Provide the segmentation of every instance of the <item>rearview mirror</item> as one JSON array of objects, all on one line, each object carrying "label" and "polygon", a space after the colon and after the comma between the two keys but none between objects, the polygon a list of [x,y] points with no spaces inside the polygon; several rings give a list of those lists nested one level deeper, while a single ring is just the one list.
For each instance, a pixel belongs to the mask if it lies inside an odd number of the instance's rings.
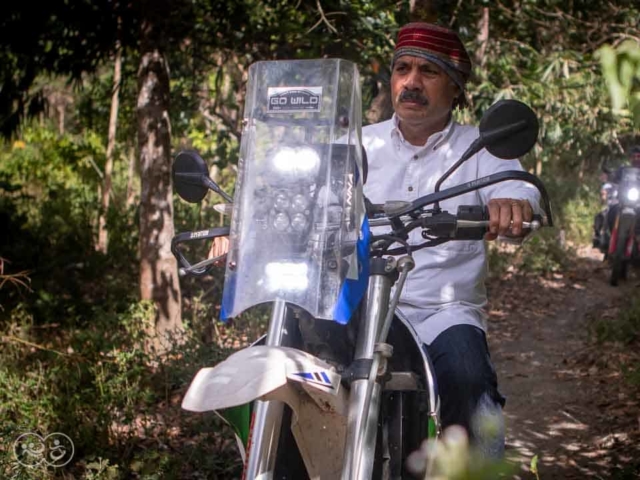
[{"label": "rearview mirror", "polygon": [[[462,164],[483,148],[495,156],[502,159],[515,159],[525,154],[532,148],[536,141],[539,127],[535,113],[524,103],[510,99],[498,101],[487,110],[483,116],[479,126],[479,136],[468,148],[457,162],[452,165],[436,183],[434,190],[438,192],[442,183]],[[434,204],[438,209],[438,204]]]},{"label": "rearview mirror", "polygon": [[197,152],[190,150],[179,152],[172,166],[172,175],[175,188],[179,196],[184,200],[191,203],[200,203],[210,189],[221,195],[226,201],[232,202],[232,198],[221,189],[209,176],[208,167],[206,163]]},{"label": "rearview mirror", "polygon": [[535,114],[525,103],[510,99],[499,101],[490,107],[483,116],[479,126],[480,138],[483,145],[492,155],[502,159],[513,159],[521,157],[532,148],[537,140],[539,125]]},{"label": "rearview mirror", "polygon": [[191,203],[197,203],[201,202],[209,190],[204,180],[209,177],[208,167],[205,161],[194,151],[182,151],[177,156],[172,166],[172,175],[175,188],[179,196],[184,200]]}]

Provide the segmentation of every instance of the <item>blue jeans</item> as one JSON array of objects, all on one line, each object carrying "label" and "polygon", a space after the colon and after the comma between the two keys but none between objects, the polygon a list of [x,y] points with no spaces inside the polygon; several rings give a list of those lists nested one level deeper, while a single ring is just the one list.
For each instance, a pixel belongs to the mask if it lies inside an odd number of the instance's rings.
[{"label": "blue jeans", "polygon": [[480,328],[470,325],[457,325],[448,328],[440,334],[426,348],[434,369],[441,402],[441,420],[443,429],[451,425],[460,425],[467,430],[471,444],[488,458],[502,458],[504,454],[505,435],[502,411],[506,399],[498,392],[497,376],[491,360],[485,334]]}]

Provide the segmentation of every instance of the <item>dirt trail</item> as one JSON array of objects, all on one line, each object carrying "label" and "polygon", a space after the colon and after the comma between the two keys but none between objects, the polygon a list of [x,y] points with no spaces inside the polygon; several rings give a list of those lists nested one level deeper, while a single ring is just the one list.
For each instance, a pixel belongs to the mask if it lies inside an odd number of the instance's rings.
[{"label": "dirt trail", "polygon": [[489,343],[498,375],[501,391],[507,398],[505,417],[507,424],[507,455],[518,464],[519,472],[514,478],[523,479],[536,478],[529,468],[532,456],[539,456],[538,471],[541,480],[583,478],[640,478],[640,432],[638,394],[623,381],[619,364],[588,341],[588,322],[597,315],[613,316],[612,310],[640,292],[637,273],[631,273],[628,281],[616,288],[608,285],[608,273],[599,253],[589,247],[578,251],[580,258],[572,268],[549,279],[515,276],[510,279],[490,282],[491,312],[489,326]]}]

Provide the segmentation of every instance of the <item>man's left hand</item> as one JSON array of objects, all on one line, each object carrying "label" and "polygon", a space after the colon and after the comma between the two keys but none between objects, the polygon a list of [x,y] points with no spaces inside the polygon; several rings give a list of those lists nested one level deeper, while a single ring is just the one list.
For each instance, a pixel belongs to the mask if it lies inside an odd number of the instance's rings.
[{"label": "man's left hand", "polygon": [[491,199],[488,204],[490,218],[489,219],[489,231],[485,236],[485,240],[495,240],[498,236],[519,237],[524,236],[522,225],[522,221],[531,221],[533,216],[533,209],[527,200],[510,199],[505,198],[503,199]]}]

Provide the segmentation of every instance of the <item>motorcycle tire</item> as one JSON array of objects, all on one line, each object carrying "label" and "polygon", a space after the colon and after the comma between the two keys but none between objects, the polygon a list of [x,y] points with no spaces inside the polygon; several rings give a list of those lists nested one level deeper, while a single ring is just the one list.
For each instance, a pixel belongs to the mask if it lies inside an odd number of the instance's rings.
[{"label": "motorcycle tire", "polygon": [[610,286],[618,286],[619,281],[622,277],[623,267],[623,261],[618,258],[614,258],[612,262],[611,274],[610,279]]},{"label": "motorcycle tire", "polygon": [[620,279],[624,280],[627,276],[627,260],[625,260],[625,251],[628,235],[633,233],[630,230],[629,220],[622,216],[619,221],[618,228],[618,234],[615,251],[610,257],[611,261],[611,267],[610,286],[618,286],[619,281]]},{"label": "motorcycle tire", "polygon": [[627,261],[623,259],[626,240],[626,235],[621,238],[619,238],[616,246],[616,250],[610,258],[611,260],[611,267],[610,286],[618,286],[620,279],[625,280],[627,276]]}]

